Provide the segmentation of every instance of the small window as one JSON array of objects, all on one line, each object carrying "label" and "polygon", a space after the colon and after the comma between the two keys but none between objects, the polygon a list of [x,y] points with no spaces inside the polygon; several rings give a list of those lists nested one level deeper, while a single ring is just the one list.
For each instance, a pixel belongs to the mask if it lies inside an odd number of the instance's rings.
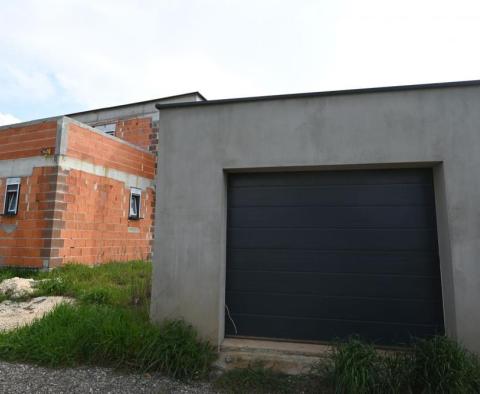
[{"label": "small window", "polygon": [[130,199],[129,219],[136,220],[140,219],[141,197],[141,190],[136,188],[131,188]]},{"label": "small window", "polygon": [[4,215],[16,215],[18,211],[18,205],[20,185],[20,178],[8,178],[6,184],[5,198],[4,207]]},{"label": "small window", "polygon": [[95,128],[109,135],[114,136],[115,134],[116,127],[116,123],[112,123],[110,124],[99,125],[95,127]]}]

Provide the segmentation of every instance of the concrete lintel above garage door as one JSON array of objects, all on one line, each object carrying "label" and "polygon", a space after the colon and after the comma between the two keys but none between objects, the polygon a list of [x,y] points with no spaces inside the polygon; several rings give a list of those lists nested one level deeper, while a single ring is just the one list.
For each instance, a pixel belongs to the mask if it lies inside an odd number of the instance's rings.
[{"label": "concrete lintel above garage door", "polygon": [[376,167],[396,168],[400,166],[417,167],[422,163],[433,168],[435,198],[445,331],[473,350],[480,352],[478,329],[480,325],[480,265],[477,260],[480,255],[480,216],[477,209],[480,198],[480,135],[479,86],[474,85],[414,90],[376,91],[363,94],[273,98],[269,100],[218,103],[207,106],[160,109],[161,122],[157,184],[157,210],[154,271],[151,317],[157,321],[167,317],[182,317],[194,324],[204,336],[218,345],[224,338],[227,214],[227,170],[247,171],[251,169],[280,170],[284,168],[318,170],[336,168]]}]

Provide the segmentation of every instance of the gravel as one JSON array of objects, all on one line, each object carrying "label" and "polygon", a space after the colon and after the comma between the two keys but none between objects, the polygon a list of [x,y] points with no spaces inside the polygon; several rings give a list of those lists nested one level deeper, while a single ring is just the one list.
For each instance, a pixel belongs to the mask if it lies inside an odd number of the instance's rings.
[{"label": "gravel", "polygon": [[11,394],[20,393],[106,393],[122,393],[196,393],[207,394],[215,392],[209,383],[185,383],[173,380],[157,374],[135,374],[121,373],[107,368],[89,367],[54,369],[40,367],[29,365],[0,362],[0,393],[7,393]]}]

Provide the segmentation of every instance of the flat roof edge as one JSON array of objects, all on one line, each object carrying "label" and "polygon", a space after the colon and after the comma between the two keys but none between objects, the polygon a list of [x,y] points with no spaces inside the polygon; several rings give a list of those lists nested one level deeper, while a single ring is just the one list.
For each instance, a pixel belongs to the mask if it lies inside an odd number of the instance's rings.
[{"label": "flat roof edge", "polygon": [[345,95],[367,94],[371,93],[394,92],[415,90],[439,89],[444,88],[457,87],[480,86],[480,80],[469,80],[465,81],[460,81],[436,83],[405,85],[365,88],[339,90],[315,92],[298,93],[288,94],[257,96],[226,99],[192,102],[160,104],[155,105],[158,110],[171,109],[177,108],[206,106],[261,101],[289,99],[316,97],[323,97]]},{"label": "flat roof edge", "polygon": [[123,104],[105,107],[91,109],[64,115],[71,117],[93,112],[110,110],[114,110],[136,105],[143,105],[152,103],[164,100],[179,98],[188,96],[195,95],[199,97],[203,100],[208,100],[198,91],[191,92],[183,93],[181,94],[168,96],[155,99],[146,100],[142,101]]}]

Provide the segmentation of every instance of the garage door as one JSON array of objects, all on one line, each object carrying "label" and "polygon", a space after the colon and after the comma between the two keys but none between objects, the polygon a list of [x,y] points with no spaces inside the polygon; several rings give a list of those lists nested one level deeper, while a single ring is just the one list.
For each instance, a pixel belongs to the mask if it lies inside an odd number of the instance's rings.
[{"label": "garage door", "polygon": [[231,174],[228,178],[228,218],[225,328],[227,336],[257,337],[307,341],[328,341],[356,334],[380,344],[390,345],[408,342],[413,337],[426,337],[444,332],[432,173],[431,169],[406,169],[402,170],[373,170],[284,173]]}]

